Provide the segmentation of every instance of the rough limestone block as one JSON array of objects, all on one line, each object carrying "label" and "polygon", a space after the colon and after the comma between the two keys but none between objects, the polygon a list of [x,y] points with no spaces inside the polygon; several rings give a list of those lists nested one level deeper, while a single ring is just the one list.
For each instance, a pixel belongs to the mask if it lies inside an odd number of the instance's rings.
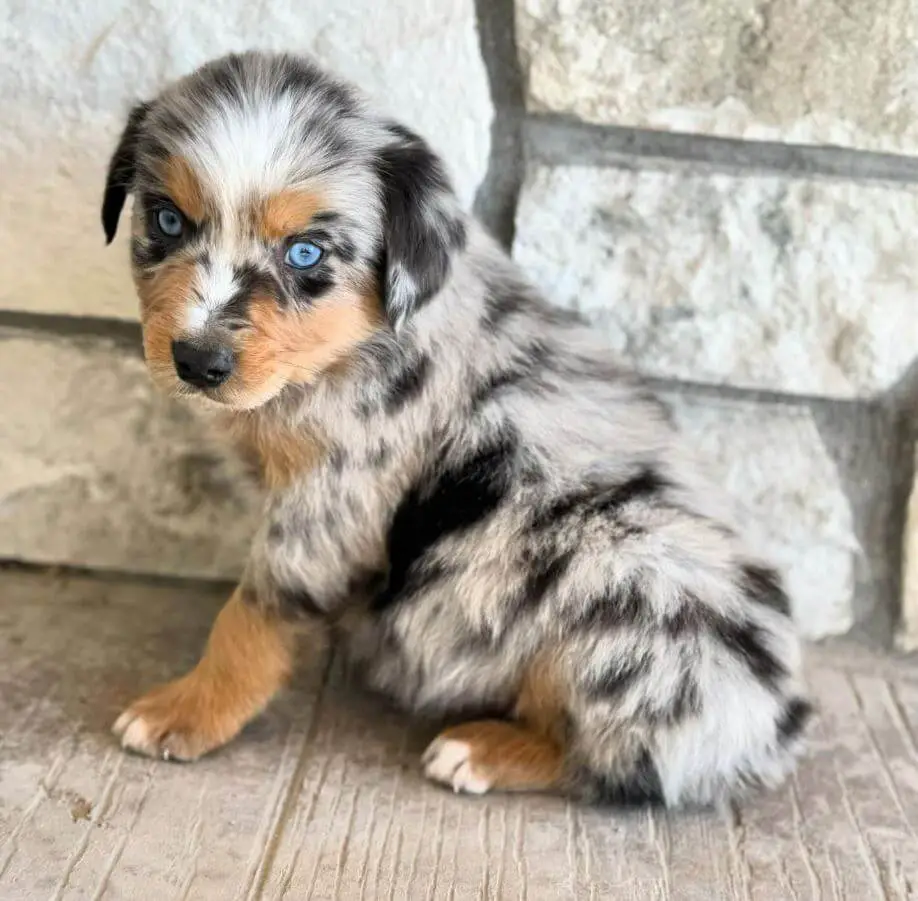
[{"label": "rough limestone block", "polygon": [[101,340],[80,342],[0,331],[0,558],[192,577],[233,577],[242,571],[257,508],[255,495],[245,489],[236,465],[219,454],[221,448],[210,440],[210,430],[194,420],[188,412],[153,389],[140,356]]},{"label": "rough limestone block", "polygon": [[353,0],[346,4],[314,0],[273,0],[269,4],[238,0],[135,0],[96,0],[92,3],[40,3],[6,0],[0,20],[0,97],[0,162],[4,191],[0,233],[0,308],[134,318],[135,304],[129,282],[124,230],[116,248],[105,251],[98,215],[107,161],[132,102],[153,95],[163,83],[222,53],[256,48],[307,52],[361,85],[387,110],[421,131],[444,154],[465,203],[469,206],[488,165],[492,111],[486,73],[479,52],[473,0],[439,0],[420,4],[411,0]]},{"label": "rough limestone block", "polygon": [[918,22],[918,12],[908,0],[767,0],[666,0],[650,3],[599,0],[516,0],[518,39],[530,110],[572,114],[596,122],[764,140],[843,145],[866,149],[915,153],[918,148],[918,58],[914,51]]},{"label": "rough limestone block", "polygon": [[[901,649],[908,651],[918,650],[918,478],[916,478],[909,500],[903,544],[902,603],[901,622],[898,636],[898,643]],[[918,446],[915,447],[915,473],[918,474]]]},{"label": "rough limestone block", "polygon": [[918,232],[918,190],[908,187],[823,182],[760,176],[739,177],[675,171],[666,172],[533,164],[528,174],[518,210],[515,257],[555,302],[587,313],[620,355],[638,369],[650,375],[841,398],[864,397],[891,387],[904,373],[918,352],[918,268],[915,264],[915,236]]},{"label": "rough limestone block", "polygon": [[740,520],[758,546],[777,563],[786,576],[795,619],[805,636],[815,639],[847,632],[854,623],[853,602],[856,560],[861,551],[855,533],[852,511],[833,462],[824,445],[810,411],[805,406],[768,404],[682,395],[665,397],[675,414],[675,421],[712,476],[735,499]]}]

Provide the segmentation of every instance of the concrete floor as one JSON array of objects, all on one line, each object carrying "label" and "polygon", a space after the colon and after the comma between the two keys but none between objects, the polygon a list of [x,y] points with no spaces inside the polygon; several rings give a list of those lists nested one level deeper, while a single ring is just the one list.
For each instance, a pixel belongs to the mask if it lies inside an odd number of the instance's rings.
[{"label": "concrete floor", "polygon": [[918,666],[874,658],[860,648],[817,649],[811,655],[811,679],[822,710],[813,753],[787,788],[732,815],[609,814],[535,797],[458,798],[421,780],[416,759],[430,735],[308,665],[291,689],[231,747],[193,766],[153,762],[121,753],[107,730],[114,717],[135,694],[191,665],[223,598],[209,588],[33,574],[0,570],[0,899],[201,899],[518,899],[751,899],[755,900],[918,898]]}]

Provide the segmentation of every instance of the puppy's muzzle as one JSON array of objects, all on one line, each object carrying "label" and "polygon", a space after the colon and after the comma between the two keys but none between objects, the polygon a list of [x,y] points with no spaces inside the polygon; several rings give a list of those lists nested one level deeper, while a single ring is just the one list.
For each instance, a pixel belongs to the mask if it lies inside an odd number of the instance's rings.
[{"label": "puppy's muzzle", "polygon": [[217,387],[225,382],[232,374],[234,367],[234,356],[231,348],[220,345],[202,345],[186,341],[173,341],[172,346],[172,354],[177,374],[181,380],[195,387],[204,389]]}]

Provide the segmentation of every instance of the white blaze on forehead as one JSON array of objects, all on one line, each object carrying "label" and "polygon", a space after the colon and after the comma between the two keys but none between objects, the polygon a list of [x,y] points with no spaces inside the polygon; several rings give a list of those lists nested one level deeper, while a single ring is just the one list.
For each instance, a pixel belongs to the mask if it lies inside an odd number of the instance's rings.
[{"label": "white blaze on forehead", "polygon": [[238,290],[233,265],[224,258],[217,257],[211,259],[208,265],[198,264],[196,271],[194,286],[186,313],[186,327],[189,332],[200,331],[207,325],[211,315],[225,306]]},{"label": "white blaze on forehead", "polygon": [[225,103],[214,109],[194,128],[194,138],[183,152],[201,179],[206,192],[215,199],[220,210],[231,215],[249,201],[253,194],[272,193],[286,186],[302,160],[302,138],[295,126],[296,111],[294,98],[288,93],[275,96],[250,96],[241,104]]}]

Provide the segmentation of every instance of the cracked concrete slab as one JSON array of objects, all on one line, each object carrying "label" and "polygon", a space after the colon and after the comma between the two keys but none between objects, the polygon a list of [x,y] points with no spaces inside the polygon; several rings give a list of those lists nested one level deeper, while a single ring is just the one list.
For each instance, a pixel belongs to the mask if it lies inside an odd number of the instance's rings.
[{"label": "cracked concrete slab", "polygon": [[791,784],[731,815],[598,812],[539,797],[457,798],[421,780],[417,759],[431,733],[425,725],[410,723],[343,683],[337,674],[307,660],[294,685],[234,745],[193,766],[154,762],[121,753],[107,731],[112,719],[136,693],[191,666],[224,595],[212,586],[0,571],[0,899],[61,899],[371,899],[735,899],[909,899],[918,889],[918,666],[853,647],[814,648],[810,655],[811,681],[821,709],[812,752]]}]

